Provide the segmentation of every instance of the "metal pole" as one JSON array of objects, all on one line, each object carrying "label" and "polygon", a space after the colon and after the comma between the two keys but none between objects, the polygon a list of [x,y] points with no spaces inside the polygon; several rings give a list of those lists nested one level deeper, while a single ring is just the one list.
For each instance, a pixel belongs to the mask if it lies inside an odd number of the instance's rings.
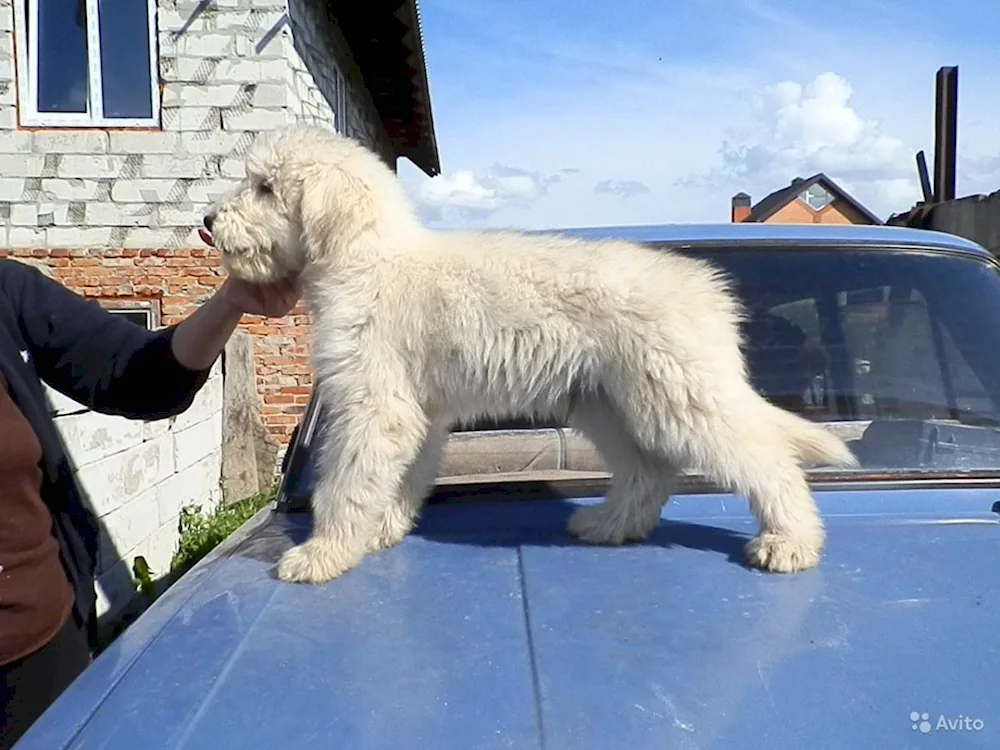
[{"label": "metal pole", "polygon": [[931,184],[925,153],[922,150],[917,152],[916,157],[917,167],[924,203],[931,203],[935,200]]},{"label": "metal pole", "polygon": [[955,199],[956,183],[957,138],[957,109],[958,69],[956,65],[939,68],[937,73],[936,88],[934,189],[934,198],[937,203]]}]

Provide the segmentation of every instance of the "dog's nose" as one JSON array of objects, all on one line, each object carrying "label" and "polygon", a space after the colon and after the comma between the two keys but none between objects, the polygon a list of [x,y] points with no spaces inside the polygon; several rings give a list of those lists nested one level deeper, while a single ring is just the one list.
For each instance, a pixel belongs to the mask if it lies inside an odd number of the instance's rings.
[{"label": "dog's nose", "polygon": [[214,214],[206,214],[203,220],[204,225],[209,232],[211,232],[214,219]]}]

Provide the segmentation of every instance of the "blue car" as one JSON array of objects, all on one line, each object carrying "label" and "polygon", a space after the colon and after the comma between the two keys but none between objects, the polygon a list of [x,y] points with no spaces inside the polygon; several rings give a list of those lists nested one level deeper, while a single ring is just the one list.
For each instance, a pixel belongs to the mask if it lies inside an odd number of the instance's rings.
[{"label": "blue car", "polygon": [[[755,384],[771,400],[845,436],[862,465],[855,470],[810,469],[810,480],[829,535],[819,567],[789,576],[748,568],[742,549],[757,528],[746,502],[691,472],[663,511],[661,523],[648,541],[617,547],[591,547],[569,538],[564,525],[574,507],[598,502],[609,481],[599,465],[574,464],[573,451],[557,451],[552,467],[442,476],[417,528],[399,546],[369,556],[349,574],[320,586],[281,583],[272,572],[280,553],[309,535],[314,439],[323,410],[311,403],[288,454],[278,498],[174,585],[99,658],[21,740],[22,750],[220,750],[226,748],[328,748],[340,750],[621,750],[625,748],[839,748],[1000,748],[1000,265],[982,247],[953,235],[884,226],[720,224],[562,230],[571,235],[629,239],[710,259],[733,277],[749,311],[745,346]],[[543,433],[566,447],[579,438],[559,424],[461,425],[452,441],[479,437],[518,445]]]}]

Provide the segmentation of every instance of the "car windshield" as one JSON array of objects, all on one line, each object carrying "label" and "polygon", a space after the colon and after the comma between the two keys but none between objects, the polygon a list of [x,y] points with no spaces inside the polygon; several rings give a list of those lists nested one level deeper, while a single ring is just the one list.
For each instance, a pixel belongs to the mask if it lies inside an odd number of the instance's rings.
[{"label": "car windshield", "polygon": [[898,471],[934,472],[999,470],[1000,463],[1000,275],[989,261],[954,253],[851,247],[822,249],[784,247],[769,249],[688,249],[683,252],[706,258],[729,273],[749,312],[744,330],[749,368],[756,388],[773,403],[834,428],[848,440],[865,472]]}]

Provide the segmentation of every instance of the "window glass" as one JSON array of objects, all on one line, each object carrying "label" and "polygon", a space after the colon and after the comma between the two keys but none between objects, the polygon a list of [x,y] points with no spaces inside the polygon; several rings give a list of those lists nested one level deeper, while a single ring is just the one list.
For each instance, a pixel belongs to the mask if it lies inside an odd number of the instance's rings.
[{"label": "window glass", "polygon": [[86,24],[86,9],[84,0],[37,0],[38,28],[38,111],[52,113],[86,113],[88,109],[88,62]]},{"label": "window glass", "polygon": [[99,23],[101,43],[102,90],[104,116],[110,118],[152,118],[152,99],[149,52],[149,24],[147,3],[143,0],[99,0]]},{"label": "window glass", "polygon": [[839,424],[866,469],[998,469],[1000,460],[1000,327],[986,323],[1000,319],[1000,275],[983,261],[950,255],[849,249],[837,250],[690,251],[721,265],[733,278],[751,316],[744,330],[749,368],[755,388],[772,402],[814,420]]}]

